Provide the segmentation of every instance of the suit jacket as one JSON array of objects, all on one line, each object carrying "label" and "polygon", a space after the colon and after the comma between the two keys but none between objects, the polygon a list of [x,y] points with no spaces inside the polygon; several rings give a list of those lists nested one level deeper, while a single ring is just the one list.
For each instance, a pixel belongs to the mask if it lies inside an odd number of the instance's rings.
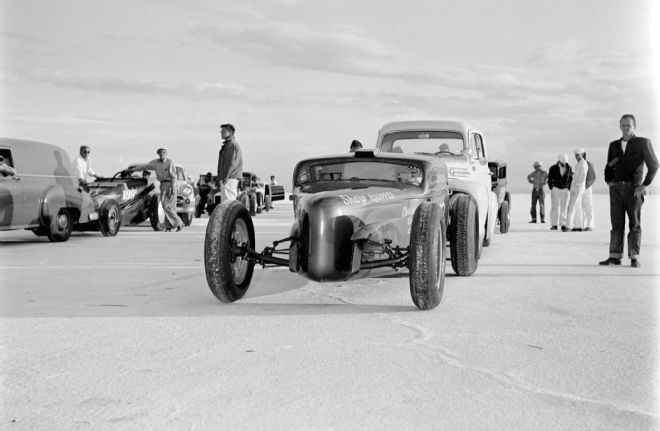
[{"label": "suit jacket", "polygon": [[[628,142],[624,153],[620,139],[613,141],[609,144],[608,153],[608,162],[605,169],[605,178],[606,182],[631,181],[635,186],[642,184],[646,186],[650,185],[658,169],[659,164],[649,139],[642,137],[633,136]],[[644,163],[647,168],[647,173],[645,178],[643,178]]]},{"label": "suit jacket", "polygon": [[551,190],[555,187],[559,189],[569,189],[571,185],[573,173],[572,169],[570,165],[566,164],[566,171],[562,177],[560,169],[558,162],[549,168],[548,179],[548,185]]}]

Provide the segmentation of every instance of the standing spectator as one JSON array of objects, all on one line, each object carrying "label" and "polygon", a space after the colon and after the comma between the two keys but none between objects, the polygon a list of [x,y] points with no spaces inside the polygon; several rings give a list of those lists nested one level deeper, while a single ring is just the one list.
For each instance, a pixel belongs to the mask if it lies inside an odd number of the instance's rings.
[{"label": "standing spectator", "polygon": [[278,183],[274,175],[271,175],[270,178],[270,185],[278,185]]},{"label": "standing spectator", "polygon": [[221,193],[221,202],[226,202],[237,198],[239,182],[242,178],[243,164],[241,151],[239,146],[234,137],[235,127],[231,124],[221,124],[221,136],[223,140],[223,144],[219,152],[217,180]]},{"label": "standing spectator", "polygon": [[96,178],[96,174],[92,168],[91,165],[90,155],[91,151],[90,147],[86,145],[81,145],[79,151],[79,156],[76,157],[73,162],[74,174],[78,180],[80,186],[86,186],[91,178]]},{"label": "standing spectator", "polygon": [[595,171],[591,162],[587,160],[586,152],[581,155],[586,162],[588,168],[585,183],[585,191],[582,197],[583,229],[585,231],[592,231],[595,227],[592,193],[592,185],[595,183],[596,177]]},{"label": "standing spectator", "polygon": [[0,174],[5,177],[8,176],[12,176],[16,175],[16,170],[8,164],[4,157],[5,156],[0,155]]},{"label": "standing spectator", "polygon": [[588,165],[582,155],[586,152],[582,147],[574,150],[575,157],[577,162],[574,171],[574,173],[570,188],[570,196],[567,215],[567,230],[577,232],[582,231],[583,220],[582,207],[582,197],[586,188],[586,180],[588,169]]},{"label": "standing spectator", "polygon": [[350,152],[354,152],[359,149],[363,148],[362,144],[361,142],[357,140],[353,140],[351,143],[349,150]]},{"label": "standing spectator", "polygon": [[[641,266],[639,259],[641,244],[641,209],[643,204],[646,187],[650,185],[657,172],[659,164],[649,139],[635,136],[636,120],[633,114],[624,114],[620,120],[621,138],[610,143],[608,150],[608,162],[605,171],[605,179],[609,185],[611,229],[610,235],[609,258],[598,263],[602,265],[620,265],[623,254],[625,219],[627,213],[629,220],[628,251],[632,268]],[[646,175],[642,181],[645,164],[647,169]]]},{"label": "standing spectator", "polygon": [[551,211],[550,216],[551,230],[557,230],[560,225],[563,232],[567,231],[566,225],[567,217],[567,210],[570,192],[569,191],[573,174],[572,169],[568,163],[568,154],[560,154],[558,157],[558,162],[549,168],[548,183],[551,193]]},{"label": "standing spectator", "polygon": [[539,212],[541,223],[545,223],[545,198],[544,187],[548,180],[548,176],[547,172],[543,170],[541,162],[537,161],[533,164],[534,171],[527,176],[528,182],[533,185],[531,200],[531,211],[530,209],[531,219],[530,223],[537,223],[537,214],[536,207],[538,201]]},{"label": "standing spectator", "polygon": [[168,153],[167,148],[162,147],[157,150],[158,158],[146,163],[130,165],[126,170],[127,173],[142,170],[151,170],[155,171],[157,179],[160,183],[160,199],[165,215],[165,231],[168,232],[175,227],[177,232],[181,230],[184,224],[178,216],[176,212],[176,187],[177,175],[174,161],[166,157]]}]

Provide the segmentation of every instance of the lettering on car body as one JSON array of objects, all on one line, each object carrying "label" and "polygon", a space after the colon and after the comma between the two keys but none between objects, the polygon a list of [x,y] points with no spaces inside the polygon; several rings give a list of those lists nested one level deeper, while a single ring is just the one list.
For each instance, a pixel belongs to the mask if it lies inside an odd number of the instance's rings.
[{"label": "lettering on car body", "polygon": [[122,200],[127,201],[131,200],[145,188],[146,187],[142,187],[138,188],[132,189],[127,189],[123,191],[122,196]]},{"label": "lettering on car body", "polygon": [[389,200],[393,200],[395,197],[394,193],[390,192],[379,192],[381,193],[367,194],[363,194],[348,196],[350,195],[339,195],[345,205],[365,205],[370,202],[379,202]]}]

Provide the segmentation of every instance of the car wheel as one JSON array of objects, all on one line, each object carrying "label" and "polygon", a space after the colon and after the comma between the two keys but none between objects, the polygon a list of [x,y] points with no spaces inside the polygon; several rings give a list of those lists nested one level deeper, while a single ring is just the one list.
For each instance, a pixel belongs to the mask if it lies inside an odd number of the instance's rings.
[{"label": "car wheel", "polygon": [[255,194],[251,194],[248,196],[249,200],[249,212],[251,216],[255,216],[257,213],[257,199]]},{"label": "car wheel", "polygon": [[178,214],[185,226],[190,226],[191,223],[193,218],[193,214],[191,213],[180,213]]},{"label": "car wheel", "polygon": [[121,219],[122,217],[119,205],[114,199],[107,199],[102,204],[99,213],[99,224],[100,230],[103,236],[115,236],[118,232],[121,226]]},{"label": "car wheel", "polygon": [[500,232],[504,234],[508,232],[510,224],[510,215],[509,204],[505,199],[501,205],[498,216],[500,223]]},{"label": "car wheel", "polygon": [[151,198],[150,207],[150,211],[149,215],[150,223],[152,227],[155,231],[160,231],[164,230],[164,212],[161,204],[159,195],[155,195]]},{"label": "car wheel", "polygon": [[206,229],[204,252],[204,260],[207,282],[210,289],[217,299],[226,303],[233,302],[244,296],[250,284],[255,263],[236,253],[236,248],[244,244],[251,248],[255,246],[255,234],[252,220],[247,209],[237,201],[230,201],[218,206],[211,216]]},{"label": "car wheel", "polygon": [[271,208],[272,204],[271,196],[269,195],[267,195],[264,200],[264,209],[267,213]]},{"label": "car wheel", "polygon": [[63,242],[68,240],[71,234],[73,226],[73,219],[70,212],[64,208],[60,208],[57,214],[49,219],[49,224],[46,228],[45,232],[51,242]]},{"label": "car wheel", "polygon": [[413,302],[421,311],[435,308],[440,302],[443,294],[445,278],[446,250],[446,235],[444,226],[442,222],[443,212],[437,204],[429,202],[423,202],[416,210],[414,214],[411,228],[409,266],[409,275],[410,291]]},{"label": "car wheel", "polygon": [[238,199],[247,209],[249,206],[249,199],[247,194],[245,193],[244,193],[240,195]]},{"label": "car wheel", "polygon": [[453,201],[452,208],[451,224],[449,228],[451,259],[452,268],[456,274],[462,276],[469,276],[476,270],[480,253],[481,247],[479,236],[477,205],[475,201],[471,196],[462,194],[456,196]]}]

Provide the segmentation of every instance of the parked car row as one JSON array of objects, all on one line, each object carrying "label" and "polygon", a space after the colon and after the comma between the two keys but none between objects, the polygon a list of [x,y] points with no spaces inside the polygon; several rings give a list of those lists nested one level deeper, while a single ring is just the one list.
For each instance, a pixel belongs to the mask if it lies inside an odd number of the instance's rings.
[{"label": "parked car row", "polygon": [[[127,174],[122,170],[110,177],[99,177],[84,186],[79,186],[73,175],[71,160],[65,150],[55,145],[34,141],[0,138],[0,152],[5,162],[15,169],[16,175],[0,176],[0,230],[28,229],[40,236],[46,236],[52,241],[67,241],[73,231],[100,231],[103,236],[115,236],[122,226],[142,223],[148,220],[154,230],[164,230],[163,214],[157,180],[151,172]],[[195,197],[192,185],[187,182],[184,169],[177,165],[177,212],[186,226],[191,224],[195,208]]]}]

